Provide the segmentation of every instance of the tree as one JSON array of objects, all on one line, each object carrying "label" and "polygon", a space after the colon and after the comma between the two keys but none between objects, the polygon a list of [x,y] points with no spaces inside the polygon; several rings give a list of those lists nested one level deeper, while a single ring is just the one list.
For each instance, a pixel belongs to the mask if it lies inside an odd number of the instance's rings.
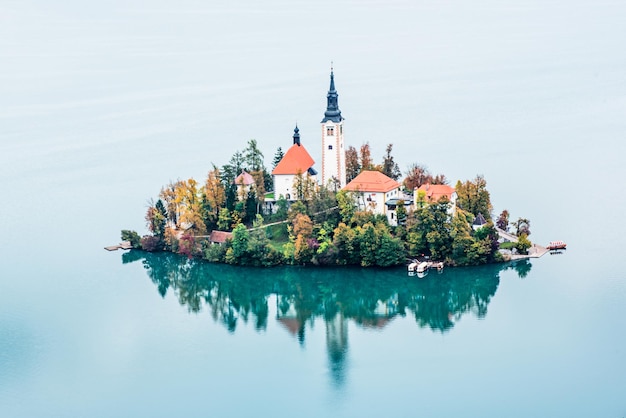
[{"label": "tree", "polygon": [[428,170],[425,166],[414,163],[410,165],[406,173],[406,176],[404,180],[404,185],[407,190],[411,191],[419,187],[424,184],[432,183],[432,177]]},{"label": "tree", "polygon": [[228,249],[226,256],[227,263],[232,264],[246,264],[248,253],[249,232],[243,224],[238,224],[234,229],[231,244],[231,248]]},{"label": "tree", "polygon": [[448,183],[448,181],[445,175],[443,174],[439,174],[431,178],[430,184],[437,185],[447,185]]},{"label": "tree", "polygon": [[396,208],[397,225],[403,225],[406,223],[407,215],[407,211],[406,209],[404,200],[398,200]]},{"label": "tree", "polygon": [[167,222],[167,213],[163,204],[161,200],[159,199],[156,204],[149,206],[145,217],[147,224],[148,228],[152,234],[160,240],[163,240],[166,226]]},{"label": "tree", "polygon": [[523,235],[529,236],[530,234],[530,222],[528,219],[519,217],[517,221],[516,221],[511,224],[515,227],[516,233],[516,235],[519,237]]},{"label": "tree", "polygon": [[177,210],[179,214],[178,218],[179,222],[178,227],[184,227],[185,229],[201,235],[206,233],[206,226],[201,211],[201,200],[199,195],[199,191],[197,187],[197,182],[191,178],[185,181],[181,181],[177,182],[175,190],[175,201]]},{"label": "tree", "polygon": [[351,228],[342,222],[337,227],[333,232],[334,237],[333,240],[333,244],[337,250],[337,263],[343,265],[359,264],[359,257],[360,253],[355,229]]},{"label": "tree", "polygon": [[491,216],[492,206],[490,200],[490,195],[486,188],[486,181],[482,175],[477,175],[473,181],[468,180],[465,182],[458,181],[455,187],[457,194],[457,206],[464,210],[469,212],[476,216],[480,213],[484,216],[486,220],[491,220]]},{"label": "tree", "polygon": [[172,225],[177,225],[178,221],[178,212],[176,207],[175,198],[175,191],[177,182],[175,183],[171,182],[161,189],[159,196],[164,203],[167,212],[168,218]]},{"label": "tree", "polygon": [[121,240],[124,241],[129,241],[132,247],[135,248],[141,248],[141,238],[137,232],[136,231],[128,230],[122,230],[121,233]]},{"label": "tree", "polygon": [[206,204],[206,209],[210,222],[214,224],[218,221],[220,213],[226,202],[226,195],[221,178],[220,170],[213,164],[213,169],[208,173],[204,188],[204,196]]},{"label": "tree", "polygon": [[301,234],[298,234],[294,244],[294,261],[299,264],[306,264],[310,262],[314,253],[314,251],[309,244],[308,239]]},{"label": "tree", "polygon": [[361,171],[366,171],[374,169],[373,159],[372,161],[370,146],[368,142],[365,142],[360,148],[360,161]]},{"label": "tree", "polygon": [[386,154],[383,159],[382,169],[382,173],[395,180],[398,180],[401,176],[401,172],[397,163],[396,164],[391,154],[393,148],[393,144],[389,143],[386,149]]},{"label": "tree", "polygon": [[247,165],[248,171],[265,171],[264,162],[264,157],[261,151],[259,150],[257,142],[255,139],[250,139],[247,146],[243,152],[244,160]]},{"label": "tree", "polygon": [[361,260],[360,264],[364,267],[372,266],[376,265],[376,254],[379,246],[379,242],[375,227],[372,223],[368,223],[363,226],[360,234],[357,235],[359,242]]},{"label": "tree", "polygon": [[516,248],[520,254],[527,254],[528,249],[532,246],[532,244],[528,238],[526,234],[521,234],[518,238],[518,240],[516,244]]},{"label": "tree", "polygon": [[315,191],[315,183],[308,174],[304,174],[300,172],[298,172],[295,177],[293,186],[298,200],[307,202],[310,201]]},{"label": "tree", "polygon": [[224,231],[229,230],[232,223],[232,220],[230,211],[226,208],[221,208],[219,214],[217,225],[218,229]]},{"label": "tree", "polygon": [[378,242],[378,245],[376,249],[376,265],[383,267],[387,267],[399,264],[403,262],[405,257],[405,252],[401,241],[397,238],[393,238],[388,228],[384,224],[380,223],[376,225],[376,230]]},{"label": "tree", "polygon": [[281,147],[278,147],[276,152],[274,156],[272,168],[274,169],[282,159],[284,156],[284,152],[283,152]]},{"label": "tree", "polygon": [[352,221],[356,210],[355,202],[351,193],[344,190],[338,192],[336,196],[339,209],[340,216],[342,222],[349,225]]},{"label": "tree", "polygon": [[359,161],[358,152],[353,146],[349,146],[346,150],[345,156],[346,160],[346,180],[348,183],[356,177],[361,171],[361,167]]},{"label": "tree", "polygon": [[506,232],[508,231],[509,227],[509,212],[505,209],[504,209],[499,216],[496,222],[496,226],[502,230]]},{"label": "tree", "polygon": [[313,224],[310,218],[305,214],[298,213],[294,219],[292,225],[293,229],[293,235],[297,237],[301,235],[306,239],[312,237],[313,228]]}]

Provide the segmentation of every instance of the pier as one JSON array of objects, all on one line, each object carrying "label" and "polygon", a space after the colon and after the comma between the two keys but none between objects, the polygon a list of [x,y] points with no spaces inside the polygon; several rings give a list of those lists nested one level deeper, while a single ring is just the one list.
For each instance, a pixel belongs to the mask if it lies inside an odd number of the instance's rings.
[{"label": "pier", "polygon": [[115,251],[119,249],[127,250],[133,248],[130,242],[131,241],[124,241],[116,245],[104,247],[105,250],[110,251]]}]

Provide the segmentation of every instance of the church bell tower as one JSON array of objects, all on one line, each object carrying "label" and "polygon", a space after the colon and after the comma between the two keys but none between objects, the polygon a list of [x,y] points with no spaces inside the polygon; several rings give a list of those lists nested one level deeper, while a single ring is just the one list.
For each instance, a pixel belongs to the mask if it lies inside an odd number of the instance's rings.
[{"label": "church bell tower", "polygon": [[334,74],[331,66],[330,81],[330,87],[327,96],[327,108],[321,122],[322,132],[322,184],[325,186],[333,186],[329,182],[334,179],[339,184],[339,189],[343,188],[346,184],[345,150],[343,132],[343,118],[338,106],[338,96],[334,82]]}]

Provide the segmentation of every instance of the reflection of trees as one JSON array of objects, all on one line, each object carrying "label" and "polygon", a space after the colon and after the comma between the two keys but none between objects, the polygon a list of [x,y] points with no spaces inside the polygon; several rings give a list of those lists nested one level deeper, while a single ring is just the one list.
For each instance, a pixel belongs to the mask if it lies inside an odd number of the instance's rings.
[{"label": "reflection of trees", "polygon": [[408,277],[402,269],[313,268],[281,267],[266,269],[235,267],[192,260],[167,253],[157,254],[132,251],[123,255],[123,262],[140,261],[162,297],[171,289],[181,304],[186,306],[190,312],[197,313],[205,307],[216,321],[222,322],[230,331],[235,331],[239,319],[246,323],[253,319],[256,330],[266,329],[269,313],[268,298],[276,294],[277,320],[291,321],[289,327],[297,327],[297,334],[304,338],[305,325],[319,316],[329,323],[338,315],[363,327],[380,328],[397,316],[413,315],[420,327],[426,327],[443,332],[452,328],[455,322],[468,312],[480,318],[485,317],[488,305],[499,284],[499,273],[504,268],[513,268],[522,278],[530,271],[531,263],[518,263],[511,265],[495,265],[454,269],[448,269],[441,274],[432,272],[424,278]]},{"label": "reflection of trees", "polygon": [[147,273],[163,298],[169,289],[190,312],[208,311],[215,321],[221,323],[231,332],[235,332],[239,321],[253,321],[257,331],[266,329],[269,316],[269,297],[276,296],[276,319],[304,345],[307,322],[311,326],[317,317],[325,320],[328,357],[333,381],[339,386],[344,381],[348,342],[347,321],[353,320],[359,327],[380,329],[397,316],[412,315],[420,327],[442,332],[448,332],[464,314],[471,313],[480,319],[486,316],[488,304],[499,286],[499,274],[503,269],[512,268],[523,278],[531,268],[530,263],[518,263],[511,265],[492,265],[468,268],[448,269],[442,273],[432,272],[422,279],[407,276],[405,269],[308,268],[298,267],[254,268],[236,267],[191,260],[169,253],[156,254],[132,251],[123,255],[123,262],[128,263],[141,260]]}]

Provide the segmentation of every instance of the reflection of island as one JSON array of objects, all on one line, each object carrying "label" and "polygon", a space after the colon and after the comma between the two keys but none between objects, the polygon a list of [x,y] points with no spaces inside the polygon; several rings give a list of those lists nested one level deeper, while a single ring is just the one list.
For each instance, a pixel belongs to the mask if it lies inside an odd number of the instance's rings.
[{"label": "reflection of island", "polygon": [[440,274],[435,273],[424,279],[408,277],[403,269],[380,270],[347,268],[309,268],[287,267],[268,269],[243,268],[191,260],[169,253],[158,254],[132,251],[123,255],[123,263],[141,260],[148,275],[155,284],[160,295],[164,296],[169,291],[173,292],[181,304],[194,313],[206,309],[217,322],[221,322],[230,332],[235,332],[239,320],[246,322],[252,320],[257,331],[266,329],[270,313],[270,298],[275,301],[276,321],[304,345],[307,326],[319,317],[325,321],[327,349],[332,377],[336,384],[341,385],[345,378],[345,365],[348,349],[348,321],[353,321],[358,327],[382,329],[397,316],[414,316],[418,326],[443,333],[449,331],[462,316],[469,312],[480,318],[486,315],[489,302],[497,290],[500,272],[508,268],[514,268],[520,277],[526,277],[532,265],[526,261],[510,265],[491,265],[469,268],[448,269]]}]

